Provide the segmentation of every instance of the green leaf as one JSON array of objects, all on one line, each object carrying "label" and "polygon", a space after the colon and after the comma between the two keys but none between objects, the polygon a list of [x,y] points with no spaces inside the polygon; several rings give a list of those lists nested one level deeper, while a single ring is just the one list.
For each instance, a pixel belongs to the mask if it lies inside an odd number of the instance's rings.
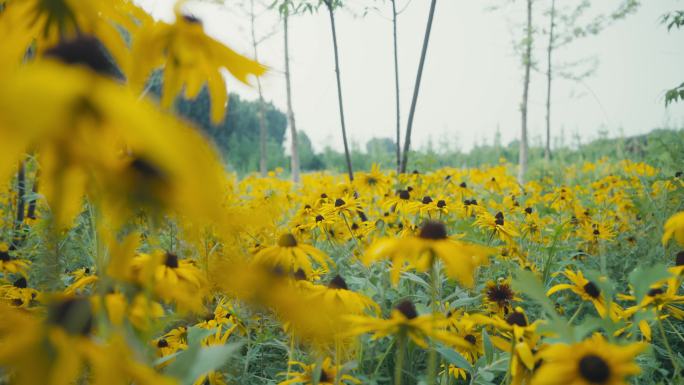
[{"label": "green leaf", "polygon": [[513,285],[514,289],[523,293],[542,306],[542,307],[551,318],[556,318],[558,317],[553,304],[550,299],[546,295],[546,289],[536,276],[532,272],[525,270],[519,270],[514,274]]},{"label": "green leaf", "polygon": [[490,338],[487,332],[483,328],[482,333],[482,338],[484,350],[484,354],[488,365],[492,363],[494,354],[494,348]]},{"label": "green leaf", "polygon": [[215,329],[205,329],[191,326],[188,330],[188,348],[184,351],[180,352],[175,356],[175,360],[166,368],[165,373],[180,379],[182,384],[187,385],[192,385],[198,377],[222,366],[233,353],[239,349],[242,345],[241,343],[203,347],[201,345],[202,340],[216,332]]},{"label": "green leaf", "polygon": [[436,349],[446,360],[447,362],[465,370],[472,374],[473,372],[473,368],[471,364],[459,353],[452,349],[445,347],[441,347]]}]

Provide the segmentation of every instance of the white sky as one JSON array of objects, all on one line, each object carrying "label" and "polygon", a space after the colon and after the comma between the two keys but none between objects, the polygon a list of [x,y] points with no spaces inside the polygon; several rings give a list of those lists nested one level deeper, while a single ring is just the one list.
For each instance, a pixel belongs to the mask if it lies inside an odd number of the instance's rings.
[{"label": "white sky", "polygon": [[[499,126],[504,144],[519,136],[520,124],[519,106],[522,90],[522,71],[519,58],[513,51],[512,42],[523,30],[518,26],[524,11],[522,1],[492,0],[438,0],[414,124],[413,145],[424,146],[432,139],[436,148],[446,142],[466,150],[476,143],[491,142]],[[558,137],[563,128],[567,144],[577,132],[586,141],[597,137],[602,127],[614,136],[644,133],[656,127],[684,125],[684,103],[664,107],[664,91],[684,81],[684,31],[667,32],[658,19],[664,12],[684,8],[684,0],[644,0],[637,13],[603,31],[600,35],[579,40],[557,52],[558,64],[594,55],[600,60],[597,72],[581,84],[559,79],[554,83],[552,129]],[[395,137],[395,106],[390,1],[346,0],[347,9],[336,13],[348,138],[362,146],[372,137]],[[290,48],[294,110],[299,130],[305,131],[319,151],[327,145],[342,150],[329,16],[322,8],[320,13],[295,16],[290,18]],[[407,7],[399,17],[399,57],[402,107],[402,138],[410,104],[429,5],[429,0],[397,0],[399,9]],[[226,0],[220,4],[197,1],[186,5],[189,10],[202,20],[208,33],[242,53],[252,57],[249,21],[241,4],[250,0]],[[259,60],[273,69],[263,78],[264,96],[284,111],[286,106],[282,28],[277,13],[260,5],[256,35],[263,36],[276,32],[260,46]],[[533,144],[541,142],[544,133],[545,75],[533,72],[530,99],[530,137]],[[156,17],[172,21],[174,0],[137,0]],[[248,99],[256,99],[256,89],[247,87],[228,76],[228,88]],[[540,30],[549,23],[542,13],[549,0],[538,0],[534,17]],[[536,59],[544,69],[546,37],[540,35],[535,42]],[[620,0],[592,1],[606,11]],[[497,11],[486,10],[494,3],[510,5]],[[362,16],[365,5],[374,5],[379,9]],[[557,4],[569,4],[576,0],[557,0]],[[263,0],[262,4],[270,4],[273,0]]]}]

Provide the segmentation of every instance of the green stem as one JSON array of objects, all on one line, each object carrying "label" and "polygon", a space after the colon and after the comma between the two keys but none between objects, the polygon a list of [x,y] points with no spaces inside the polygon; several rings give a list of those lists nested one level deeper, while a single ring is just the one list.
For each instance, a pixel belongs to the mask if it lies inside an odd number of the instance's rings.
[{"label": "green stem", "polygon": [[656,318],[662,339],[667,351],[673,367],[674,371],[673,375],[673,379],[678,377],[680,372],[679,367],[676,361],[675,356],[667,338],[663,324],[661,318],[660,312],[656,310]]},{"label": "green stem", "polygon": [[573,315],[572,316],[568,321],[568,324],[572,324],[572,323],[576,318],[579,314],[583,307],[584,303],[585,302],[581,302],[580,304]]},{"label": "green stem", "polygon": [[404,360],[405,356],[405,352],[406,336],[404,330],[397,336],[396,357],[395,364],[394,381],[394,385],[402,385],[403,369]]},{"label": "green stem", "polygon": [[390,342],[390,343],[377,364],[373,373],[372,379],[373,378],[377,378],[377,374],[382,364],[385,360],[389,352],[394,344],[395,340],[394,340]]}]

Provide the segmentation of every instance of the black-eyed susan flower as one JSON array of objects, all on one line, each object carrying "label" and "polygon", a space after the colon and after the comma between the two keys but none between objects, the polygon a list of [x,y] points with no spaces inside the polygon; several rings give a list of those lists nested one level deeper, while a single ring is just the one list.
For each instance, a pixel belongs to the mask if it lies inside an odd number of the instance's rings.
[{"label": "black-eyed susan flower", "polygon": [[130,67],[130,54],[123,35],[117,28],[122,27],[134,35],[140,24],[152,18],[131,1],[123,0],[101,1],[53,0],[49,1],[37,0],[11,0],[4,3],[0,26],[0,32],[4,37],[0,43],[0,50],[6,55],[1,66],[17,66],[23,61],[29,46],[33,45],[38,56],[60,41],[72,39],[80,35],[92,35],[97,37],[111,54],[122,71],[126,74]]},{"label": "black-eyed susan flower", "polygon": [[489,281],[487,282],[483,291],[483,301],[485,306],[490,312],[504,316],[505,316],[512,311],[514,302],[520,301],[512,287],[510,278],[505,279],[500,279],[496,281]]},{"label": "black-eyed susan flower", "polygon": [[252,261],[257,264],[282,269],[287,272],[296,272],[301,268],[308,277],[313,274],[313,261],[327,270],[331,265],[334,266],[332,259],[323,252],[310,245],[298,242],[294,235],[290,233],[285,233],[279,237],[276,245],[266,247],[255,254]]},{"label": "black-eyed susan flower", "polygon": [[335,365],[329,357],[325,357],[320,364],[320,372],[316,381],[315,377],[318,365],[315,363],[311,364],[307,364],[297,361],[289,362],[296,369],[300,369],[286,373],[279,373],[288,377],[283,381],[279,382],[278,385],[288,385],[297,384],[308,385],[319,384],[324,385],[347,384],[361,384],[360,380],[344,372],[344,368],[339,365]]},{"label": "black-eyed susan flower", "polygon": [[371,333],[374,340],[390,336],[406,336],[417,345],[423,348],[428,348],[428,338],[433,338],[451,346],[467,346],[468,342],[457,336],[447,332],[446,328],[448,324],[447,320],[440,313],[419,315],[413,303],[409,299],[401,302],[392,310],[390,318],[386,319],[364,316],[356,316],[352,315],[345,317],[351,325],[348,331],[349,336]]},{"label": "black-eyed susan flower", "polygon": [[0,273],[6,274],[20,274],[26,276],[27,271],[30,265],[30,261],[22,259],[18,259],[10,255],[10,251],[8,245],[3,242],[0,245]]},{"label": "black-eyed susan flower", "polygon": [[328,282],[327,286],[319,285],[310,285],[310,294],[313,300],[329,303],[331,307],[336,308],[342,313],[349,314],[364,314],[367,310],[377,314],[381,308],[370,298],[360,293],[355,292],[349,289],[345,280],[340,275],[336,275]]},{"label": "black-eyed susan flower", "polygon": [[184,90],[185,96],[191,99],[197,97],[203,85],[207,84],[211,100],[211,120],[215,123],[220,122],[224,117],[228,97],[224,78],[220,70],[224,67],[238,80],[248,85],[248,75],[259,76],[265,72],[265,67],[256,62],[241,55],[207,35],[200,20],[193,16],[184,15],[180,9],[183,1],[178,1],[175,10],[176,21],[172,24],[161,21],[146,23],[134,41],[132,51],[134,62],[130,80],[135,89],[142,90],[149,74],[158,67],[164,67],[163,84],[161,103],[165,108],[171,107],[177,95]]},{"label": "black-eyed susan flower", "polygon": [[519,236],[519,234],[508,221],[505,220],[504,214],[500,211],[493,215],[485,211],[484,211],[479,214],[475,224],[492,236],[496,235],[503,241],[509,244],[513,242],[513,238]]},{"label": "black-eyed susan flower", "polygon": [[436,260],[442,261],[449,276],[464,285],[470,287],[474,281],[473,275],[476,268],[486,263],[489,255],[493,254],[493,249],[449,238],[446,227],[443,223],[435,221],[428,221],[423,224],[418,235],[401,238],[387,238],[379,240],[370,247],[362,260],[367,264],[380,259],[389,258],[393,265],[390,272],[391,279],[394,284],[398,283],[401,270],[405,264],[409,264],[420,271],[428,271]]},{"label": "black-eyed susan flower", "polygon": [[627,377],[640,373],[640,368],[634,361],[636,356],[645,349],[646,345],[642,343],[635,343],[621,346],[609,343],[601,336],[597,334],[582,342],[570,345],[561,343],[549,345],[539,353],[543,363],[536,371],[531,383],[533,385],[627,385]]},{"label": "black-eyed susan flower", "polygon": [[591,302],[594,306],[601,317],[605,317],[607,312],[606,305],[606,301],[598,285],[584,277],[583,273],[580,271],[574,271],[566,269],[561,273],[572,283],[568,284],[556,284],[547,291],[547,296],[563,290],[570,290],[579,296],[582,300]]},{"label": "black-eyed susan flower", "polygon": [[673,215],[665,222],[662,240],[663,245],[666,245],[670,239],[674,239],[678,243],[680,247],[684,247],[684,212],[680,212]]},{"label": "black-eyed susan flower", "polygon": [[151,287],[156,295],[164,301],[176,303],[181,311],[201,311],[207,287],[205,275],[191,259],[180,259],[176,254],[159,250],[149,254],[143,252],[131,260],[130,279],[144,287]]}]

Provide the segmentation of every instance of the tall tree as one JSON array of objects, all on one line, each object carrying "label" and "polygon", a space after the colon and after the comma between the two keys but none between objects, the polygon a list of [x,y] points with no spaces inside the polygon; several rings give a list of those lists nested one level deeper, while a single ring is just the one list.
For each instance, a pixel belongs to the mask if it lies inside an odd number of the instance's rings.
[{"label": "tall tree", "polygon": [[524,183],[527,170],[528,156],[528,106],[530,78],[530,73],[532,66],[533,28],[532,22],[533,0],[526,0],[526,13],[527,17],[526,30],[526,35],[523,43],[524,49],[524,53],[522,58],[524,70],[523,91],[522,100],[520,105],[521,119],[521,136],[519,144],[519,158],[518,183]]},{"label": "tall tree", "polygon": [[426,29],[424,37],[420,60],[417,75],[410,109],[408,119],[403,151],[402,159],[399,172],[405,173],[407,167],[413,123],[423,71],[433,20],[436,6],[436,0],[431,0],[431,2]]},{"label": "tall tree", "polygon": [[[641,3],[637,0],[619,0],[616,8],[611,12],[606,14],[602,13],[592,15],[588,15],[593,3],[588,0],[577,0],[573,2],[565,1],[559,9],[556,0],[552,0],[547,14],[549,19],[548,40],[546,52],[546,61],[547,65],[546,72],[547,83],[546,106],[546,135],[544,156],[547,161],[551,159],[551,129],[552,83],[556,75],[555,68],[560,67],[558,77],[576,82],[580,82],[585,78],[593,74],[596,68],[597,61],[582,59],[567,63],[556,64],[553,59],[556,51],[579,38],[596,35],[616,21],[624,18],[635,11]],[[590,64],[588,68],[583,68],[586,63]]]},{"label": "tall tree", "polygon": [[286,89],[287,103],[287,114],[290,128],[291,144],[291,171],[293,182],[299,182],[300,178],[300,165],[298,147],[298,137],[292,103],[291,78],[289,54],[289,28],[288,23],[290,7],[286,4],[282,13],[283,21],[284,43],[284,52]]},{"label": "tall tree", "polygon": [[[259,108],[258,115],[260,139],[259,143],[260,155],[260,172],[263,178],[267,175],[267,153],[266,149],[267,135],[267,130],[264,115],[264,102],[262,86],[260,77],[257,77],[257,87],[259,99]],[[258,52],[258,47],[262,40],[256,38],[256,23],[255,0],[250,0],[249,9],[251,36],[253,50],[254,60],[259,61]]]},{"label": "tall tree", "polygon": [[348,174],[350,181],[353,181],[354,177],[351,160],[347,137],[344,113],[342,90],[341,78],[339,60],[338,42],[337,38],[335,20],[335,9],[341,6],[341,0],[320,0],[326,7],[328,11],[330,20],[333,44],[335,68],[337,85],[339,110],[342,135]]},{"label": "tall tree", "polygon": [[397,30],[397,15],[396,0],[391,0],[392,8],[393,43],[394,52],[393,53],[394,59],[395,81],[396,116],[396,162],[397,172],[401,172],[401,133],[400,110],[400,93],[399,72],[398,53]]},{"label": "tall tree", "polygon": [[549,29],[549,37],[547,49],[547,83],[546,106],[546,135],[544,156],[547,163],[550,159],[551,155],[550,145],[551,119],[551,100],[552,78],[552,58],[555,34],[554,36],[556,9],[556,0],[551,0],[551,8],[549,14],[549,20],[550,24]]}]

